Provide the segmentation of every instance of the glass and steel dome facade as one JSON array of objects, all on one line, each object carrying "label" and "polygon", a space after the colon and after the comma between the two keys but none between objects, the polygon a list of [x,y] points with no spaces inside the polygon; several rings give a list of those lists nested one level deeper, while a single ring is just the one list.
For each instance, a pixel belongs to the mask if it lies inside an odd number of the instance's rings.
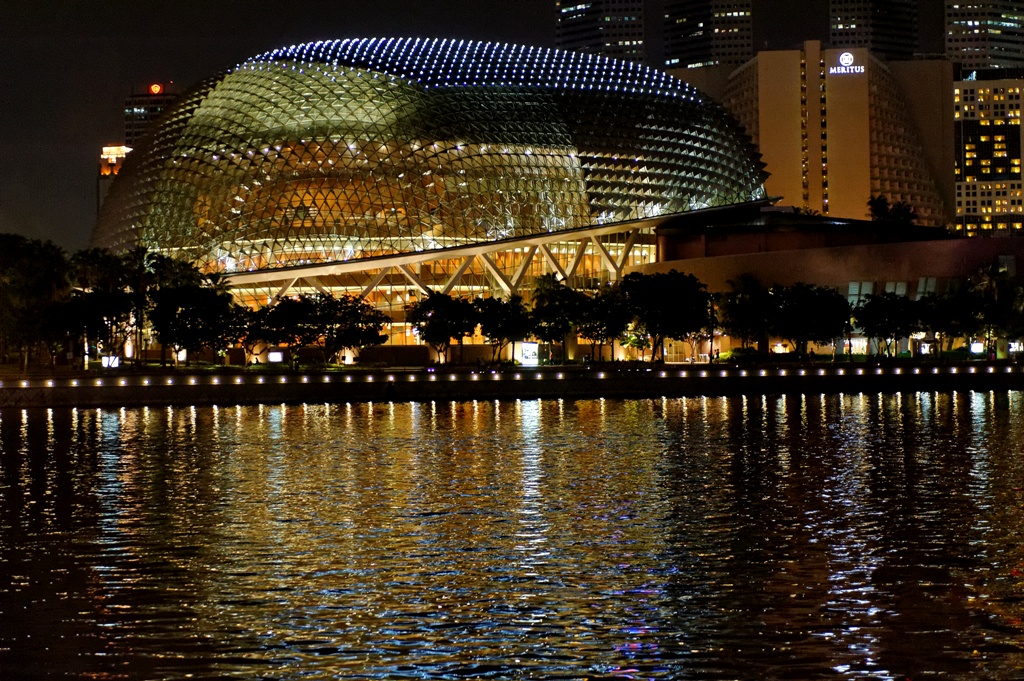
[{"label": "glass and steel dome facade", "polygon": [[120,250],[140,245],[180,256],[209,269],[240,272],[435,250],[558,232],[764,199],[762,165],[747,138],[722,108],[686,84],[654,69],[607,58],[550,49],[467,41],[410,39],[362,39],[309,43],[265,53],[201,84],[172,107],[128,159],[105,201],[93,239],[95,245]]}]

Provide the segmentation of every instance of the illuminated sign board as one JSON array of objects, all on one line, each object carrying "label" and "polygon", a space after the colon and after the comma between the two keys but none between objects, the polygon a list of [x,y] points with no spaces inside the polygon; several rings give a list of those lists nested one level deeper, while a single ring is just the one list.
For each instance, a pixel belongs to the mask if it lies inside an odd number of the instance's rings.
[{"label": "illuminated sign board", "polygon": [[861,74],[865,73],[865,66],[856,64],[855,56],[849,52],[844,52],[839,57],[839,65],[834,65],[829,68],[829,75]]},{"label": "illuminated sign board", "polygon": [[163,88],[162,84],[155,83],[150,85],[148,89],[150,94],[154,95],[158,95],[163,92]]},{"label": "illuminated sign board", "polygon": [[108,163],[112,164],[115,163],[120,159],[124,159],[131,148],[123,145],[117,146],[102,146],[101,157]]},{"label": "illuminated sign board", "polygon": [[521,343],[522,355],[522,359],[521,364],[524,366],[537,366],[539,363],[539,347],[537,343],[527,342]]}]

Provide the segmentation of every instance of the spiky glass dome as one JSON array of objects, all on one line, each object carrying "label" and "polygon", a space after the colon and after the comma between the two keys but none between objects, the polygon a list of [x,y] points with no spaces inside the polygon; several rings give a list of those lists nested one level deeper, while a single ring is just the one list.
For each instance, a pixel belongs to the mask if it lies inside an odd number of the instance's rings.
[{"label": "spiky glass dome", "polygon": [[262,269],[438,249],[580,228],[763,199],[763,167],[745,136],[720,107],[683,82],[638,64],[558,50],[470,41],[406,39],[363,39],[309,43],[265,53],[201,84],[171,108],[127,160],[104,205],[93,244],[118,250],[141,245],[184,257],[207,268],[231,271]]}]

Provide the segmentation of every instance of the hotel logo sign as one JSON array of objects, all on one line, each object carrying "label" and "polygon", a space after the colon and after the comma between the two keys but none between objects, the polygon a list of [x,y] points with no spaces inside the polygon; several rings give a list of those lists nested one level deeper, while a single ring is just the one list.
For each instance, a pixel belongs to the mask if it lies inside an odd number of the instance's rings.
[{"label": "hotel logo sign", "polygon": [[865,66],[856,64],[854,55],[849,52],[844,52],[839,57],[839,65],[829,67],[829,75],[861,74],[865,73]]}]

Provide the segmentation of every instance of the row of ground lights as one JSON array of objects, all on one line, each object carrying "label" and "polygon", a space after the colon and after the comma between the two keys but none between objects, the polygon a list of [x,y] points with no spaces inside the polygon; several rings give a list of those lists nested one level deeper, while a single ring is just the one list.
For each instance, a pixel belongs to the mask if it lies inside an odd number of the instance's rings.
[{"label": "row of ground lights", "polygon": [[[656,374],[661,378],[705,378],[715,376],[724,378],[756,376],[761,377],[867,375],[941,373],[956,374],[962,372],[970,374],[978,373],[979,367],[972,366],[965,369],[957,367],[923,369],[918,366],[908,370],[901,367],[889,369],[882,368],[849,370],[844,368],[830,369],[768,370],[764,369],[752,371],[742,370],[661,371]],[[237,376],[230,378],[215,377],[202,384],[195,376],[180,380],[173,378],[160,379],[144,378],[134,383],[125,378],[115,379],[100,378],[83,380],[70,379],[64,387],[78,387],[178,385],[262,384],[273,383],[283,384],[291,382],[310,383],[310,376],[248,377]],[[486,373],[473,372],[469,374],[449,374],[446,380],[453,381],[464,380],[477,381],[483,378],[493,380],[522,380],[531,376],[523,373],[507,374],[494,372]],[[0,381],[0,388],[9,387],[58,387],[57,382],[51,379],[33,385],[32,381],[22,379],[13,386]],[[386,381],[397,382],[400,378],[394,374],[378,375],[369,374],[361,377],[364,382]],[[426,375],[410,373],[405,375],[405,381],[412,382],[420,380],[437,381],[439,376],[433,372]],[[550,377],[545,373],[535,373],[532,377],[541,381]],[[347,383],[357,382],[354,376],[348,374],[341,381]],[[987,366],[982,373],[995,374],[997,367]],[[613,374],[598,371],[595,378],[604,379]],[[332,383],[332,376],[319,376],[321,383]],[[1004,373],[1014,373],[1015,367],[1008,366],[1003,368]],[[555,380],[565,379],[565,373],[555,373]],[[573,373],[573,377],[585,377],[586,374]]]}]

